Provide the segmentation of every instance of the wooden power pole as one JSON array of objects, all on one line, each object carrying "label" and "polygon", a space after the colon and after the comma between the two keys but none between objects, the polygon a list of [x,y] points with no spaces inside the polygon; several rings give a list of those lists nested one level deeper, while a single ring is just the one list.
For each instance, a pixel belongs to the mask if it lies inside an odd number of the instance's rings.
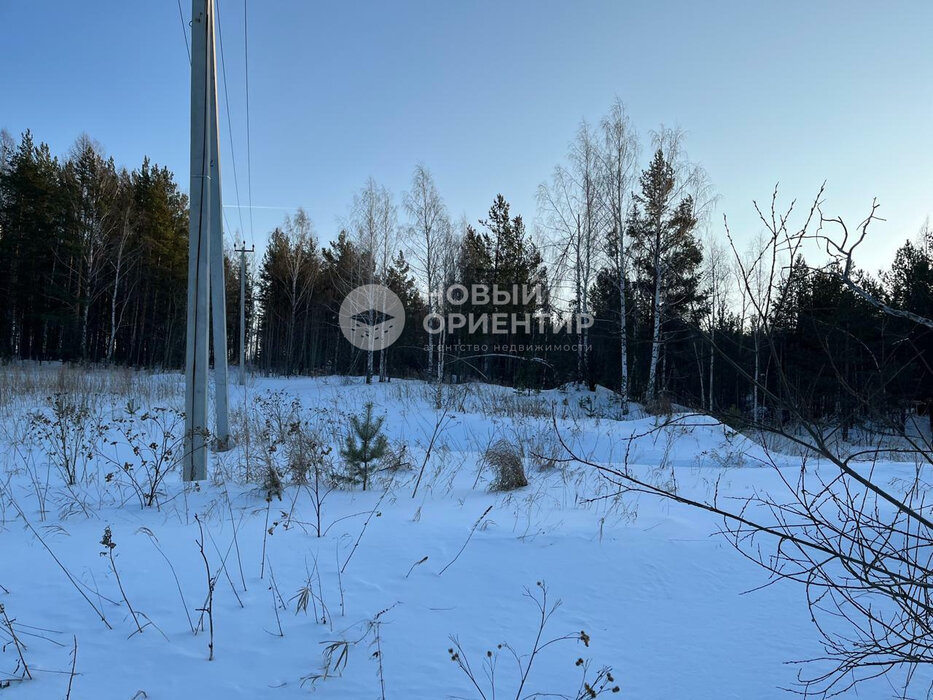
[{"label": "wooden power pole", "polygon": [[240,313],[239,336],[239,382],[241,386],[245,385],[246,373],[246,341],[245,320],[246,314],[245,310],[246,290],[246,253],[255,253],[255,248],[254,244],[250,249],[246,248],[245,241],[243,241],[242,247],[233,249],[240,254]]},{"label": "wooden power pole", "polygon": [[216,418],[214,434],[219,444],[225,445],[229,440],[227,376],[225,293],[223,259],[222,206],[220,190],[213,0],[192,0],[191,102],[191,128],[189,246],[186,351],[186,380],[185,403],[186,427],[183,478],[187,481],[207,479],[208,422],[209,322],[213,310],[215,370],[215,392]]}]

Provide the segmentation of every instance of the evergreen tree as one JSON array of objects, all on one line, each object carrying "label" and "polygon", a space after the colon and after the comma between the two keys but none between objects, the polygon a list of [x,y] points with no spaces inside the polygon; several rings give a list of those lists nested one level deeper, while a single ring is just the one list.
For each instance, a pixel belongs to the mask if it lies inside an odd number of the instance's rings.
[{"label": "evergreen tree", "polygon": [[675,169],[659,148],[649,166],[640,177],[641,192],[635,196],[636,205],[631,220],[630,236],[634,244],[636,273],[638,277],[638,288],[644,302],[641,306],[649,312],[651,350],[645,392],[646,401],[651,402],[655,398],[659,382],[667,383],[658,365],[667,358],[662,353],[671,333],[680,330],[682,322],[688,320],[688,313],[702,309],[703,293],[700,289],[701,246],[695,235],[697,220],[692,197],[686,195],[679,199]]},{"label": "evergreen tree", "polygon": [[[227,343],[228,359],[232,362],[238,362],[239,356],[240,330],[240,254],[228,249],[224,251]],[[245,339],[247,348],[251,347],[251,331],[255,314],[255,306],[254,299],[255,283],[247,260],[245,283]]]},{"label": "evergreen tree", "polygon": [[423,321],[427,312],[426,303],[419,292],[416,281],[411,271],[410,266],[403,252],[399,251],[393,258],[384,285],[398,296],[405,310],[405,326],[400,337],[392,346],[386,349],[386,361],[392,360],[392,365],[396,374],[418,375],[423,363],[424,354],[421,349],[424,344]]},{"label": "evergreen tree", "polygon": [[[590,332],[592,347],[591,365],[594,373],[594,381],[605,386],[612,387],[617,385],[622,361],[622,348],[626,347],[626,358],[630,364],[636,356],[635,348],[632,342],[636,328],[629,317],[624,324],[620,320],[621,309],[626,309],[631,317],[635,315],[630,312],[635,306],[632,296],[633,291],[628,279],[620,285],[618,270],[614,267],[605,267],[598,272],[590,294],[594,325]],[[628,334],[627,341],[624,345],[620,342],[620,335],[623,330]],[[624,305],[620,303],[620,293],[624,288],[627,299]],[[626,374],[626,379],[632,374],[630,365]],[[624,404],[622,410],[627,411]]]},{"label": "evergreen tree", "polygon": [[[522,216],[511,216],[509,203],[500,193],[495,199],[489,211],[489,217],[479,222],[485,230],[480,232],[469,226],[465,232],[459,263],[460,282],[470,291],[474,285],[483,285],[491,289],[497,287],[511,296],[508,304],[473,304],[470,300],[451,310],[465,315],[504,314],[509,318],[532,318],[547,311],[546,272],[540,252],[527,234]],[[520,340],[522,345],[532,344],[537,336],[537,323],[532,321],[527,331],[513,333],[510,324],[505,333],[493,333],[491,327],[471,333],[468,328],[457,335],[454,342],[487,346],[488,352],[483,354],[481,376],[514,382],[521,371],[526,382],[535,382],[536,368],[528,375],[529,367],[519,358],[503,352],[493,352],[494,347],[509,348]],[[542,294],[525,300],[523,291],[534,289],[538,285]]]},{"label": "evergreen tree", "polygon": [[386,436],[382,432],[382,427],[385,417],[381,416],[376,419],[373,415],[373,402],[367,402],[362,416],[350,416],[351,431],[345,436],[345,445],[340,454],[348,464],[348,479],[354,483],[361,483],[363,491],[367,489],[374,463],[384,456],[389,448]]},{"label": "evergreen tree", "polygon": [[62,347],[58,341],[64,320],[63,298],[66,294],[67,275],[62,273],[60,258],[65,217],[60,165],[46,144],[35,145],[31,132],[26,131],[16,151],[11,155],[7,169],[0,179],[0,187],[3,209],[0,213],[0,283],[5,302],[2,309],[5,344],[4,355],[42,360],[50,349],[55,355]]},{"label": "evergreen tree", "polygon": [[167,168],[152,164],[145,158],[141,168],[132,174],[136,217],[134,246],[139,260],[133,306],[128,324],[129,337],[127,361],[138,365],[181,366],[184,356],[184,342],[186,329],[188,226],[187,196],[180,192],[172,174]]},{"label": "evergreen tree", "polygon": [[323,364],[330,372],[344,374],[364,372],[362,351],[347,344],[339,329],[339,310],[343,300],[355,287],[365,283],[367,272],[366,256],[351,239],[346,230],[341,230],[337,238],[323,252],[322,288],[319,304],[322,316],[321,336],[327,339],[321,353]]}]

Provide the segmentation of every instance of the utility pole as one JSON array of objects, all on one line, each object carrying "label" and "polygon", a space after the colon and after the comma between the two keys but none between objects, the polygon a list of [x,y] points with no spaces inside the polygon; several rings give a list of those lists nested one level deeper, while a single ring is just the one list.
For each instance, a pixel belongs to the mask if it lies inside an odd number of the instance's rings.
[{"label": "utility pole", "polygon": [[241,386],[245,385],[246,374],[245,325],[246,273],[246,254],[255,252],[254,244],[250,249],[246,249],[244,240],[241,248],[235,248],[234,251],[240,253],[240,314],[239,337],[239,382]]},{"label": "utility pole", "polygon": [[186,424],[183,478],[187,481],[205,480],[207,476],[209,325],[211,310],[211,287],[214,291],[214,319],[215,363],[219,371],[215,375],[217,398],[216,434],[219,440],[228,440],[226,373],[226,341],[224,299],[222,234],[216,99],[216,75],[214,51],[214,15],[213,0],[192,0],[191,101],[190,121],[191,129],[188,292],[187,301],[186,368],[185,410]]},{"label": "utility pole", "polygon": [[214,33],[214,15],[213,0],[208,0],[211,14],[210,49],[210,81],[208,85],[210,100],[209,126],[211,137],[211,160],[210,259],[210,278],[214,363],[215,413],[215,437],[217,449],[224,450],[228,448],[230,439],[228,413],[228,373],[226,317],[226,299],[223,240],[223,218],[219,153],[219,133],[217,99],[216,60]]},{"label": "utility pole", "polygon": [[191,129],[189,239],[186,352],[186,383],[185,404],[186,426],[183,476],[186,481],[206,479],[207,390],[208,358],[209,275],[210,163],[211,159],[207,117],[211,106],[207,88],[209,81],[209,41],[210,33],[209,0],[193,0],[192,20],[191,101]]}]

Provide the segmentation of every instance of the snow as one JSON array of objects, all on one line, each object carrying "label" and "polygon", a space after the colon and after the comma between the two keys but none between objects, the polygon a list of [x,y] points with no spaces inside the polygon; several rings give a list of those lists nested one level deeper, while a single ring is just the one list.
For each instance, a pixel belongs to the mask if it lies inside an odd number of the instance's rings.
[{"label": "snow", "polygon": [[[380,474],[372,491],[340,488],[323,502],[324,537],[315,537],[310,493],[291,485],[269,504],[259,486],[242,482],[243,446],[212,455],[211,481],[185,488],[176,469],[165,481],[156,507],[142,508],[120,477],[104,478],[114,468],[95,454],[87,480],[68,490],[37,441],[26,437],[30,411],[41,410],[67,370],[7,367],[0,383],[0,599],[22,642],[33,678],[0,690],[13,700],[63,698],[71,681],[71,698],[329,698],[382,698],[414,698],[481,697],[447,652],[456,636],[485,691],[483,656],[504,641],[525,655],[535,641],[538,610],[523,591],[539,596],[544,581],[550,601],[563,601],[546,626],[544,638],[587,632],[589,647],[574,639],[550,646],[535,660],[522,696],[551,692],[575,698],[581,679],[577,658],[591,659],[590,672],[609,664],[624,698],[785,698],[799,668],[786,662],[819,656],[821,648],[800,587],[786,582],[763,588],[768,576],[717,534],[722,522],[715,516],[643,494],[611,495],[615,490],[589,466],[563,462],[540,468],[530,452],[560,453],[553,426],[578,455],[603,464],[629,467],[655,479],[675,479],[681,492],[707,498],[717,478],[722,496],[740,496],[778,486],[778,474],[763,465],[761,448],[705,416],[682,416],[677,425],[661,429],[637,407],[620,421],[610,392],[567,389],[530,394],[480,384],[445,388],[440,403],[450,407],[415,498],[411,491],[439,416],[436,388],[413,380],[367,385],[354,378],[253,378],[247,387],[230,387],[235,428],[273,397],[297,398],[306,414],[326,427],[336,455],[348,416],[373,401],[393,445],[406,444],[410,469]],[[77,381],[106,418],[120,415],[130,397],[142,407],[182,406],[181,376],[94,372]],[[498,437],[525,448],[529,487],[506,494],[489,492],[490,473],[481,467],[483,449]],[[208,589],[196,514],[204,526],[206,555],[216,581],[213,600],[214,660],[208,662],[208,632],[192,633],[188,617],[197,625]],[[514,698],[519,681],[514,659],[498,649],[495,697]],[[311,682],[322,671],[327,643],[356,639],[339,674]],[[119,581],[145,628],[138,633],[100,541],[106,525],[111,527]],[[0,648],[0,679],[19,678],[15,644]],[[40,535],[113,629],[106,627],[35,535]],[[896,692],[883,680],[860,687],[864,697],[892,697]],[[305,612],[297,610],[299,592],[310,578],[314,594]],[[35,479],[48,482],[48,513],[41,514]],[[882,478],[894,477],[904,465],[877,465]],[[800,459],[779,458],[781,469],[800,470]],[[77,643],[76,676],[70,679],[74,639]],[[132,460],[125,446],[116,445],[118,459]],[[0,626],[0,644],[11,640]]]}]

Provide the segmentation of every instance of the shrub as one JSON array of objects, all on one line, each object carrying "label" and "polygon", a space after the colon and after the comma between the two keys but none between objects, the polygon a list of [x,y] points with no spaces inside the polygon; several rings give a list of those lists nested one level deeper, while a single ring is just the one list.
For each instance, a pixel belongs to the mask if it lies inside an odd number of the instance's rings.
[{"label": "shrub", "polygon": [[[163,481],[177,466],[184,450],[184,413],[171,408],[157,407],[140,414],[132,399],[126,406],[122,415],[115,416],[112,427],[121,436],[123,445],[134,455],[128,460],[119,459],[121,453],[115,452],[112,456],[102,452],[102,458],[117,467],[117,471],[105,475],[108,482],[119,473],[127,476],[143,507],[150,507],[156,504]],[[112,448],[118,445],[117,440],[107,440]]]},{"label": "shrub", "polygon": [[490,488],[494,491],[509,491],[527,486],[528,482],[524,473],[522,456],[519,450],[504,439],[500,439],[488,447],[484,454],[483,463],[493,469],[495,475]]},{"label": "shrub", "polygon": [[96,447],[93,434],[95,418],[87,405],[64,393],[57,393],[46,399],[52,417],[39,410],[30,415],[30,425],[34,438],[43,448],[50,461],[59,471],[67,486],[75,486],[79,479],[85,476],[87,465],[94,453]]},{"label": "shrub", "polygon": [[[594,673],[590,672],[590,660],[577,656],[574,666],[581,672],[580,684],[573,695],[561,693],[541,692],[529,693],[533,666],[544,650],[554,645],[571,641],[576,641],[590,647],[591,638],[584,630],[547,639],[545,630],[551,618],[561,604],[560,599],[551,605],[548,599],[548,587],[539,580],[536,592],[526,589],[525,596],[533,601],[538,610],[537,632],[534,643],[529,653],[521,654],[508,642],[502,642],[487,650],[481,661],[481,671],[472,665],[457,637],[452,635],[450,639],[453,645],[448,650],[451,661],[455,663],[479,693],[481,698],[495,698],[497,694],[511,696],[511,691],[515,690],[515,698],[559,697],[568,700],[592,700],[600,696],[619,693],[621,689],[615,681],[612,668],[608,666],[601,667]],[[501,656],[514,659],[517,667],[512,675],[516,686],[506,693],[501,680],[504,675],[500,672],[497,676],[497,667]],[[488,691],[484,688],[488,683]]]},{"label": "shrub", "polygon": [[303,485],[313,482],[326,481],[330,479],[331,471],[328,458],[331,452],[331,447],[326,444],[319,431],[309,424],[306,420],[299,419],[290,424],[285,444],[285,453],[287,469],[293,483]]},{"label": "shrub", "polygon": [[397,441],[389,445],[384,456],[381,461],[385,464],[384,469],[391,473],[406,471],[412,469],[413,465],[411,462],[407,444],[401,441]]},{"label": "shrub", "polygon": [[323,535],[322,520],[323,502],[335,486],[335,474],[330,456],[332,448],[325,443],[322,430],[314,427],[306,420],[297,420],[290,426],[286,450],[286,463],[292,482],[307,488],[312,500],[315,516],[314,524],[318,538]]},{"label": "shrub", "polygon": [[265,500],[270,503],[275,496],[282,501],[284,485],[273,458],[273,453],[267,453],[262,470],[262,478],[261,487],[265,494]]}]

